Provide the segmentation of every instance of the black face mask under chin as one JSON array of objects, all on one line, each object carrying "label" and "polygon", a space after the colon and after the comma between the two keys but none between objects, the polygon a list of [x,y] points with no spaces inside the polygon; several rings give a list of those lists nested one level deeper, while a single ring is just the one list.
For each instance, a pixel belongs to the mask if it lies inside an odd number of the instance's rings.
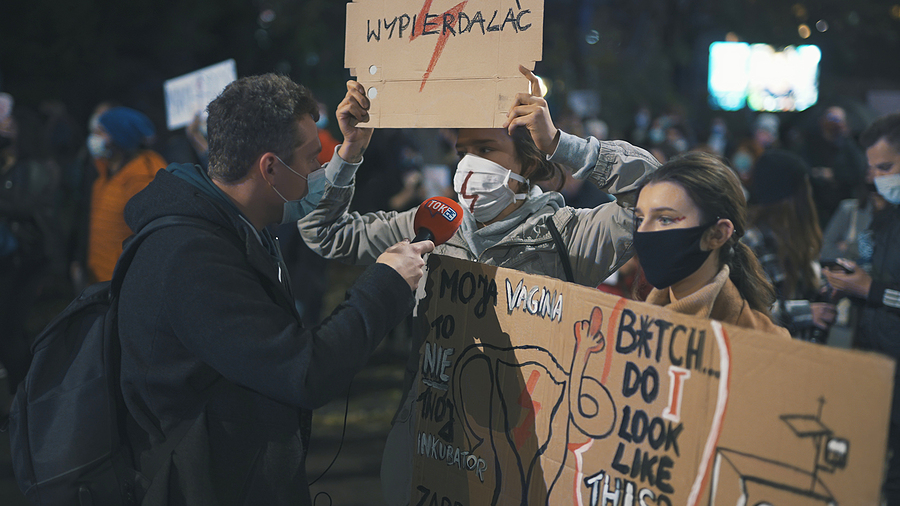
[{"label": "black face mask under chin", "polygon": [[638,258],[647,280],[651,285],[658,289],[666,288],[684,279],[698,270],[713,251],[703,251],[700,246],[703,235],[715,222],[694,227],[650,232],[634,232],[634,244]]}]

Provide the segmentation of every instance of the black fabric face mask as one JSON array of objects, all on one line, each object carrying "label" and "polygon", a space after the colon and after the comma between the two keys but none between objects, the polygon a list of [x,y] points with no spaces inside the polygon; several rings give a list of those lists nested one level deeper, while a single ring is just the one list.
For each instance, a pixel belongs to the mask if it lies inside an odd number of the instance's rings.
[{"label": "black fabric face mask", "polygon": [[701,250],[701,242],[704,232],[716,222],[693,227],[649,232],[635,232],[633,240],[637,255],[647,280],[651,285],[658,289],[666,288],[684,279],[699,269],[713,251]]}]

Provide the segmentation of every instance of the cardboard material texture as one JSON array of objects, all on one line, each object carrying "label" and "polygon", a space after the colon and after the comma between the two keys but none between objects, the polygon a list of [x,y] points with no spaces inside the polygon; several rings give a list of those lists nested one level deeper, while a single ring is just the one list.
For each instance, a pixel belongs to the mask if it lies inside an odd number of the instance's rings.
[{"label": "cardboard material texture", "polygon": [[543,26],[543,0],[355,0],[347,4],[345,65],[366,89],[371,102],[369,126],[380,128],[431,127],[501,127],[517,92],[528,92],[529,83],[517,70],[520,64],[532,69],[541,58]]},{"label": "cardboard material texture", "polygon": [[883,475],[894,361],[879,355],[800,342],[678,313],[545,277],[433,255],[428,262],[429,275],[416,323],[426,335],[414,389],[417,397],[411,505],[548,504],[622,506],[645,505],[876,505]]}]

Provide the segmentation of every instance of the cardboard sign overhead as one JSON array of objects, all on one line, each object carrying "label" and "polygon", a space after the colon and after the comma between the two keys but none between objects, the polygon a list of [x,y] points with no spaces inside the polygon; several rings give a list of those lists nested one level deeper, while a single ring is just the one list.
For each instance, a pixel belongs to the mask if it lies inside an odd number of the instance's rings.
[{"label": "cardboard sign overhead", "polygon": [[543,29],[543,0],[355,0],[347,5],[345,66],[366,89],[371,102],[369,126],[385,128],[424,127],[501,127],[516,93],[528,91],[528,82],[517,69],[520,64],[532,69],[541,58]]},{"label": "cardboard sign overhead", "polygon": [[165,81],[164,86],[168,129],[172,130],[183,127],[191,123],[196,114],[203,112],[211,101],[216,98],[226,86],[237,78],[236,65],[232,58],[214,65]]},{"label": "cardboard sign overhead", "polygon": [[429,258],[429,275],[416,324],[427,332],[415,385],[412,505],[544,504],[606,506],[868,505],[877,504],[883,475],[894,366],[894,361],[879,355],[800,342],[685,315],[550,278],[433,255]]}]

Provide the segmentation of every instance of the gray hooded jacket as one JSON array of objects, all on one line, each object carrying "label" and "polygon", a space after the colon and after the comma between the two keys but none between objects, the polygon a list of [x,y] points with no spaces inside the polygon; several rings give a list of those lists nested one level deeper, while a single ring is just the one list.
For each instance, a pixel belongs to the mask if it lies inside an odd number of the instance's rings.
[{"label": "gray hooded jacket", "polygon": [[[556,192],[543,192],[534,185],[524,204],[504,219],[479,229],[471,213],[465,209],[461,227],[453,237],[435,249],[434,253],[565,280],[561,259],[546,222],[552,218],[561,235],[569,256],[575,283],[595,287],[632,256],[633,208],[637,188],[660,164],[649,152],[623,141],[599,141],[593,138],[583,139],[561,131],[557,151],[548,159],[572,168],[574,178],[590,180],[602,190],[614,196],[616,200],[591,209],[566,208],[562,195]],[[413,225],[416,209],[399,212],[350,213],[349,206],[354,192],[353,179],[358,164],[347,164],[336,154],[326,173],[329,181],[319,207],[297,223],[303,238],[310,247],[325,257],[352,264],[372,264],[382,252],[395,243],[415,236]]]}]

